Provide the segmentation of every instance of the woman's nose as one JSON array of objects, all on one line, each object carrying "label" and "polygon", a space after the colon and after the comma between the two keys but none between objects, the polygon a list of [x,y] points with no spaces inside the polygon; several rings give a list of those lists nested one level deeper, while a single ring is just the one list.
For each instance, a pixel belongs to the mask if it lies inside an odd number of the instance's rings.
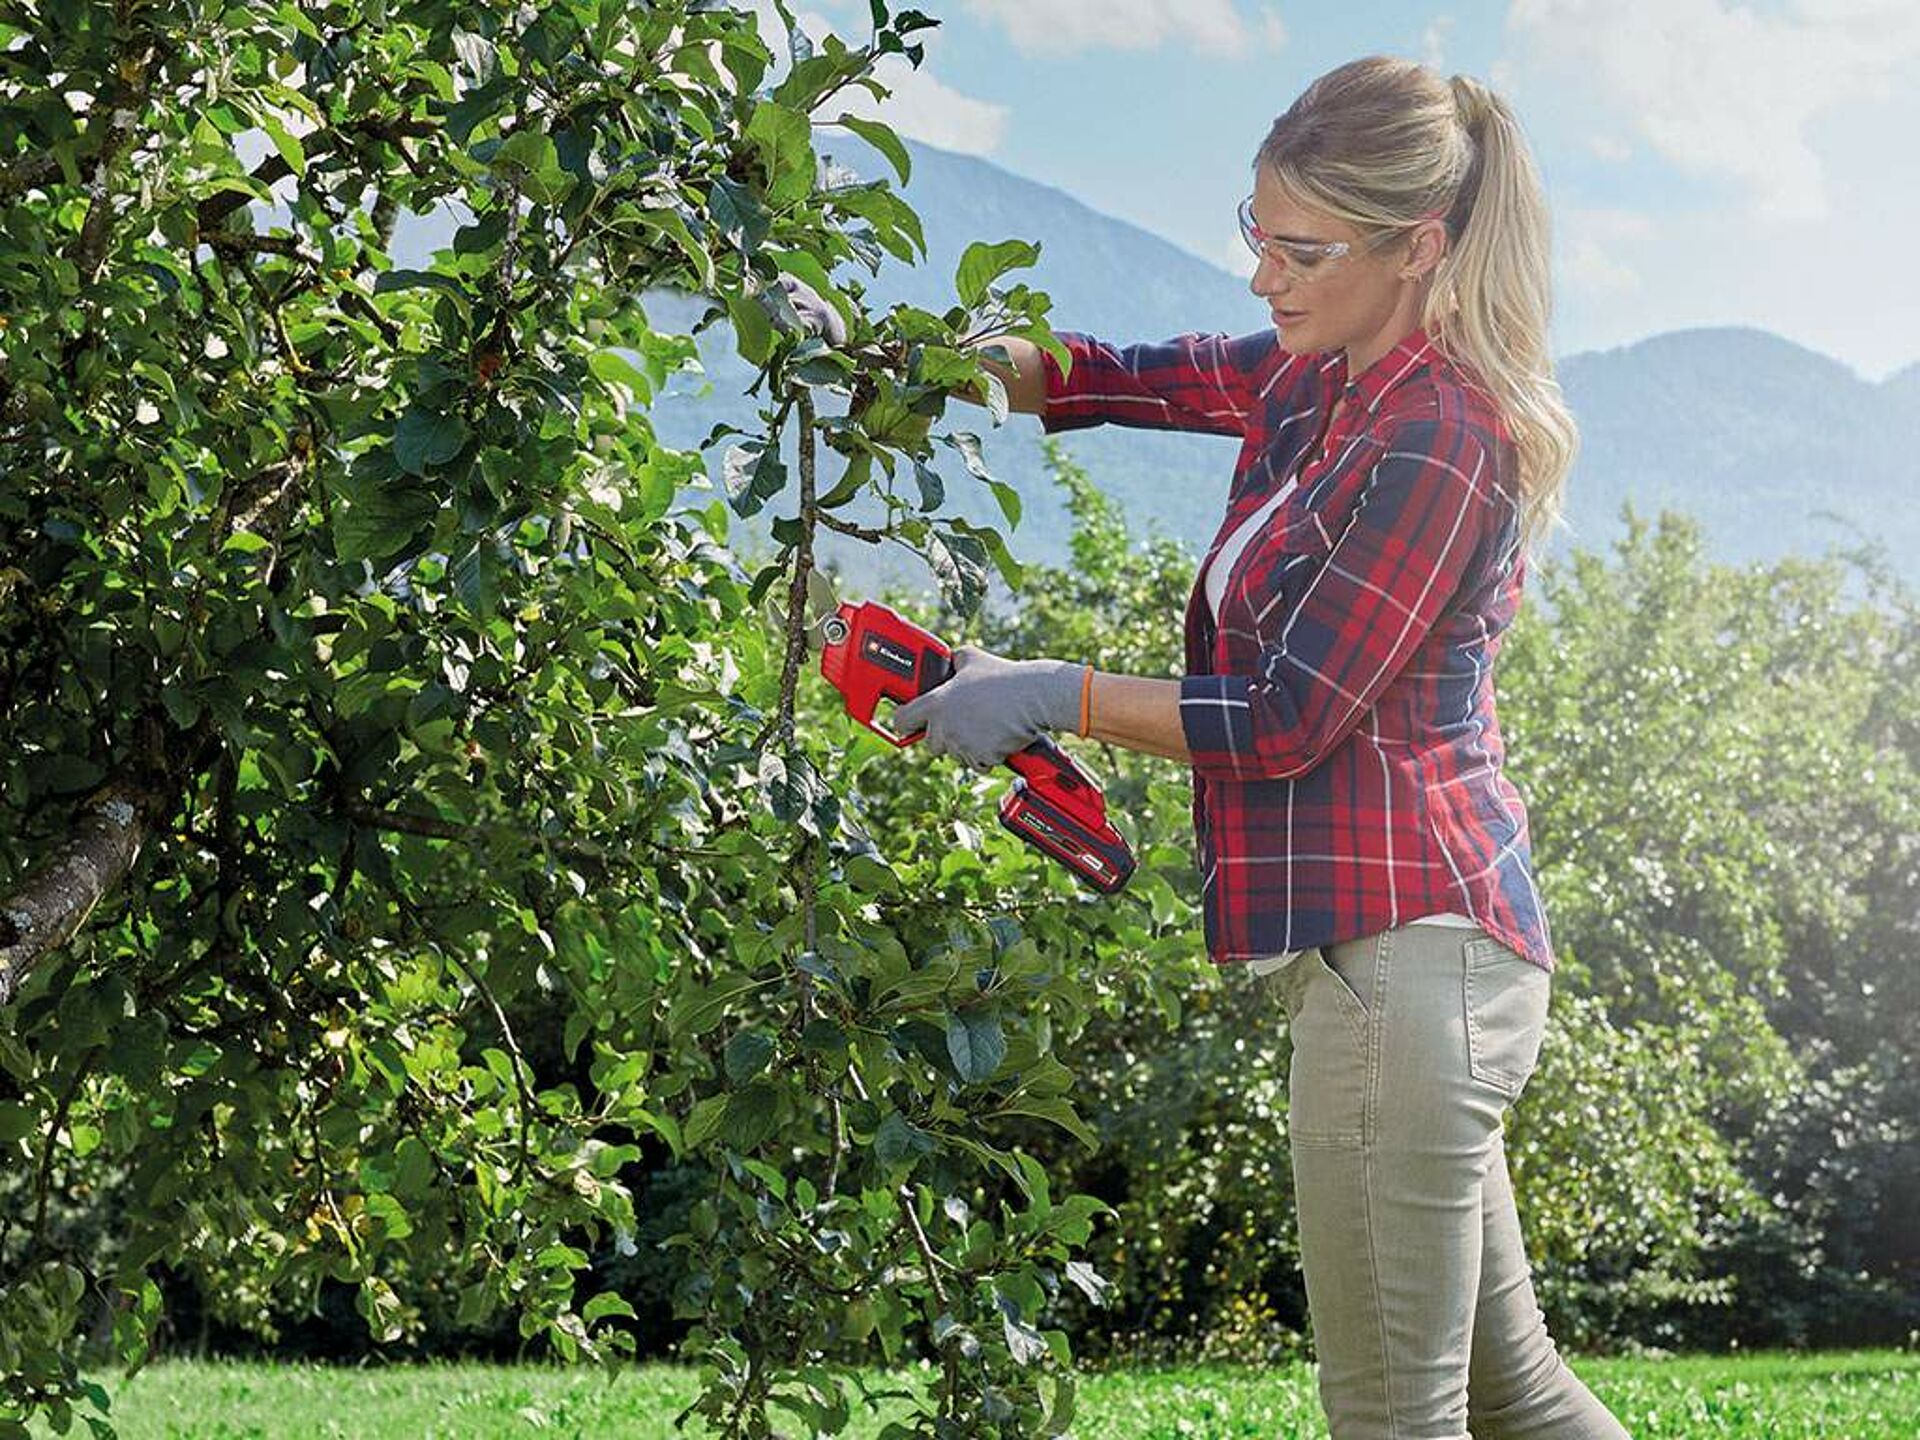
[{"label": "woman's nose", "polygon": [[1262,298],[1269,298],[1278,295],[1288,287],[1290,279],[1283,265],[1269,256],[1263,255],[1257,262],[1255,270],[1249,280],[1250,292]]}]

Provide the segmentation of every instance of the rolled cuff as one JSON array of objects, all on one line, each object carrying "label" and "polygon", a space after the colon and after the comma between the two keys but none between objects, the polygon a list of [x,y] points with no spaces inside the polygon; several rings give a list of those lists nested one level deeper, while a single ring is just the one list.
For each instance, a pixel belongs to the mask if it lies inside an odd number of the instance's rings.
[{"label": "rolled cuff", "polygon": [[[1040,353],[1045,383],[1045,403],[1039,417],[1043,431],[1048,434],[1097,426],[1104,423],[1105,417],[1091,407],[1071,405],[1073,384],[1051,351],[1042,349]],[[1055,331],[1056,338],[1070,351],[1076,369],[1080,369],[1086,350],[1085,337],[1076,332]]]},{"label": "rolled cuff", "polygon": [[1318,747],[1302,731],[1298,721],[1269,713],[1286,698],[1283,688],[1260,686],[1261,714],[1257,715],[1252,680],[1242,675],[1188,675],[1181,680],[1180,715],[1192,767],[1205,777],[1243,781],[1289,778],[1309,771],[1322,759]]}]

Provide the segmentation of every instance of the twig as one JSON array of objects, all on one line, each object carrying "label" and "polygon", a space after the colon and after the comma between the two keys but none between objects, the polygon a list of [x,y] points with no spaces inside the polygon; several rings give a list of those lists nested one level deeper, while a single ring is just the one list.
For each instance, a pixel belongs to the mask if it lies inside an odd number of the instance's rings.
[{"label": "twig", "polygon": [[[794,736],[794,706],[799,674],[806,656],[806,617],[809,580],[813,567],[813,537],[819,513],[816,500],[817,468],[813,402],[805,387],[795,386],[795,402],[799,411],[800,533],[789,583],[785,655],[777,710],[755,738],[751,748],[759,752],[777,730],[789,746]],[[777,429],[770,443],[777,443]]]},{"label": "twig", "polygon": [[[527,832],[511,825],[470,823],[411,812],[383,810],[364,801],[353,800],[346,807],[349,818],[368,828],[429,838],[469,842],[495,840],[524,844],[528,837]],[[558,840],[542,837],[541,842],[552,852],[574,861],[604,867],[610,862],[606,850],[595,842],[580,840]]]},{"label": "twig", "polygon": [[839,519],[822,511],[817,517],[820,523],[833,531],[874,544],[880,544],[890,538],[894,538],[891,531],[869,528]]},{"label": "twig", "polygon": [[32,1237],[32,1245],[38,1247],[43,1240],[50,1189],[50,1176],[56,1139],[60,1130],[66,1125],[73,1103],[92,1065],[105,1048],[97,1045],[90,1048],[82,1057],[70,1082],[62,1096],[48,1130],[36,1177],[36,1206]]},{"label": "twig", "polygon": [[488,1004],[500,1029],[510,1057],[510,1064],[521,1103],[519,1130],[519,1151],[523,1169],[529,1172],[532,1167],[530,1134],[531,1115],[537,1106],[524,1073],[528,1068],[510,1023],[502,1007],[489,986],[456,950],[448,947],[444,951],[448,958],[472,983]]}]

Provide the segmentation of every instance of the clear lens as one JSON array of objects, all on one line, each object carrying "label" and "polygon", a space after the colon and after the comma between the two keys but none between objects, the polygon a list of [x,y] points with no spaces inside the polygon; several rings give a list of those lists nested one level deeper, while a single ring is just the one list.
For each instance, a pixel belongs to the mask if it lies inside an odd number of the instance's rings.
[{"label": "clear lens", "polygon": [[1251,197],[1247,197],[1238,207],[1237,216],[1243,240],[1255,257],[1270,257],[1279,261],[1284,269],[1302,282],[1310,282],[1333,268],[1329,263],[1348,253],[1350,247],[1346,241],[1314,242],[1290,241],[1264,235],[1253,218]]}]

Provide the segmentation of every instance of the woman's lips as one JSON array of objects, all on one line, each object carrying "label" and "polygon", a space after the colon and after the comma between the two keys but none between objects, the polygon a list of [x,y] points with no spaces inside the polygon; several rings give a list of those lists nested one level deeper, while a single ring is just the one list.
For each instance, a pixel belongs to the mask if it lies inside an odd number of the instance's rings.
[{"label": "woman's lips", "polygon": [[1304,316],[1304,312],[1290,311],[1275,309],[1271,311],[1275,325],[1282,325],[1296,322]]}]

